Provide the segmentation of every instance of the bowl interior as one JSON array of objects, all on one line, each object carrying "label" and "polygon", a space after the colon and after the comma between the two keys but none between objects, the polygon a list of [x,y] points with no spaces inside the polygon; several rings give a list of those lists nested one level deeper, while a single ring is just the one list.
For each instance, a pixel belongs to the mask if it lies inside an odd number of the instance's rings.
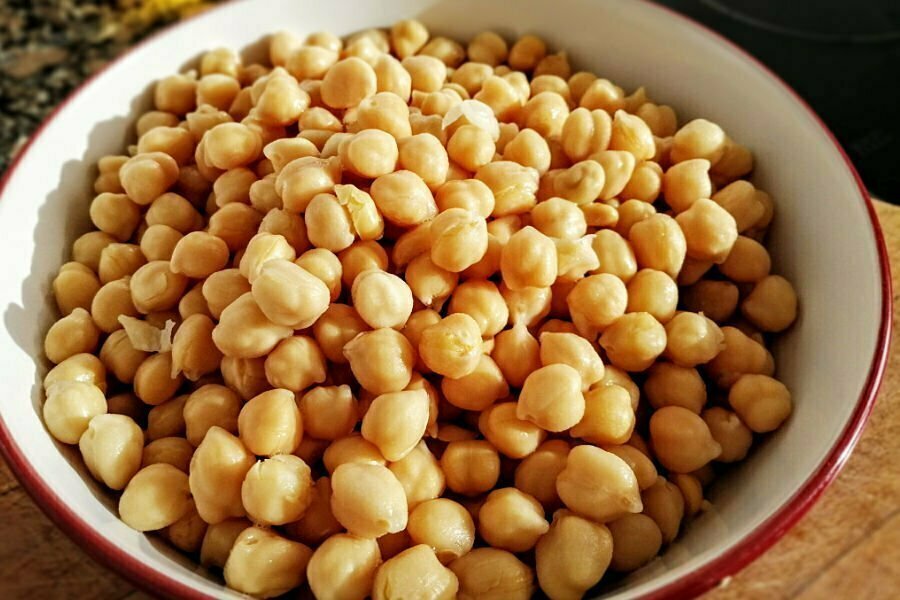
[{"label": "bowl interior", "polygon": [[630,597],[659,590],[719,556],[762,525],[795,496],[826,459],[856,410],[879,340],[882,306],[878,245],[858,186],[828,135],[788,91],[739,52],[690,23],[648,3],[625,0],[523,0],[512,11],[506,3],[471,0],[393,0],[375,3],[353,1],[243,0],[214,10],[149,41],[110,67],[73,98],[43,130],[9,178],[0,203],[0,252],[8,258],[0,276],[0,299],[5,327],[0,332],[0,378],[7,384],[0,414],[13,442],[41,480],[39,486],[62,501],[57,513],[113,543],[132,567],[125,570],[158,581],[159,571],[201,592],[220,597],[238,597],[173,550],[129,529],[116,518],[114,500],[89,479],[76,451],[55,444],[42,426],[40,381],[47,368],[40,361],[43,334],[56,315],[49,287],[58,266],[68,258],[72,240],[90,227],[87,211],[96,160],[133,142],[133,118],[148,107],[151,81],[186,67],[202,51],[222,45],[258,53],[261,36],[285,28],[301,34],[326,29],[342,34],[416,15],[434,32],[463,39],[489,27],[511,36],[527,32],[541,33],[553,47],[566,50],[576,68],[589,69],[631,90],[643,84],[652,99],[676,107],[681,122],[698,115],[722,124],[729,135],[755,151],[754,183],[771,194],[778,208],[769,244],[776,270],[795,283],[802,307],[797,325],[775,345],[778,373],[793,392],[796,410],[785,427],[755,448],[749,458],[716,482],[709,494],[714,508],[698,518],[661,558],[619,582],[605,597]]}]

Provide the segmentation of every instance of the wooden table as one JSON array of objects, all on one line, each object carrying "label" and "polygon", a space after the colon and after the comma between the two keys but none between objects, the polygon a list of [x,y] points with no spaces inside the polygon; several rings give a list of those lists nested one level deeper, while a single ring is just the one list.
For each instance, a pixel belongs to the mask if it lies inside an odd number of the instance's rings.
[{"label": "wooden table", "polygon": [[[811,511],[775,546],[724,585],[706,595],[704,600],[801,598],[807,600],[822,598],[842,598],[891,599],[900,596],[900,417],[900,357],[895,340],[880,397],[859,444],[841,474]],[[62,599],[145,600],[149,597],[90,559],[39,511],[6,467],[0,461],[0,598],[7,600],[30,598],[49,600]],[[877,203],[890,255],[900,258],[900,207]],[[900,294],[900,259],[891,266],[895,288]],[[895,303],[895,319],[900,312],[900,303]]]}]

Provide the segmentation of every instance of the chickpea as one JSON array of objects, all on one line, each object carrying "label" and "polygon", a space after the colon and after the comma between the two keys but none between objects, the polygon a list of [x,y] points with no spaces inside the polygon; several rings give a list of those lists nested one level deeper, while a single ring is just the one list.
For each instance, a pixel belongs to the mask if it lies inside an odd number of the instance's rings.
[{"label": "chickpea", "polygon": [[537,170],[530,167],[526,167],[514,162],[505,160],[492,162],[478,169],[474,178],[485,183],[494,195],[494,206],[491,216],[498,217],[525,213],[531,210],[535,205],[540,176]]},{"label": "chickpea", "polygon": [[183,409],[187,440],[195,447],[200,444],[210,428],[217,426],[233,434],[238,433],[238,417],[241,410],[241,399],[236,393],[224,386],[216,384],[207,384],[194,391],[186,401]]},{"label": "chickpea", "polygon": [[534,371],[526,378],[519,397],[516,415],[519,419],[530,421],[545,430],[555,432],[563,431],[577,424],[583,418],[585,407],[580,372],[565,363],[547,365]]},{"label": "chickpea", "polygon": [[376,446],[364,438],[358,433],[353,433],[332,442],[325,451],[323,461],[326,469],[329,473],[333,473],[335,469],[341,465],[355,462],[376,464],[386,466],[387,462]]},{"label": "chickpea", "polygon": [[737,286],[730,282],[710,280],[701,280],[684,291],[683,300],[686,309],[703,314],[717,323],[722,323],[728,320],[733,315],[738,303],[739,293]]},{"label": "chickpea", "polygon": [[423,56],[433,56],[440,59],[447,67],[456,68],[465,60],[466,54],[465,49],[457,42],[445,37],[438,36],[431,39],[418,53]]},{"label": "chickpea", "polygon": [[225,241],[230,251],[236,252],[245,248],[256,233],[262,220],[262,214],[250,206],[240,203],[230,203],[218,210],[210,216],[209,222],[208,233],[220,238]]},{"label": "chickpea", "polygon": [[766,332],[780,332],[791,326],[797,317],[797,297],[792,285],[787,279],[776,275],[769,275],[756,283],[741,305],[741,312],[753,325]]},{"label": "chickpea", "polygon": [[178,74],[161,79],[157,82],[154,91],[154,103],[157,110],[169,112],[178,115],[183,115],[195,107],[195,95],[196,81],[194,76]]},{"label": "chickpea", "polygon": [[485,79],[493,75],[493,68],[489,64],[477,62],[468,62],[461,65],[453,71],[450,77],[450,81],[454,84],[461,86],[466,92],[468,96],[473,95],[480,90]]},{"label": "chickpea", "polygon": [[422,330],[419,341],[418,347],[421,358],[429,369],[444,376],[458,379],[475,371],[480,361],[481,354],[481,331],[477,322],[470,316],[464,313],[455,313],[449,315],[437,323]]},{"label": "chickpea", "polygon": [[542,91],[531,97],[525,104],[519,116],[520,126],[530,128],[545,138],[556,138],[561,135],[569,113],[569,107],[565,98],[557,92],[551,91]]},{"label": "chickpea", "polygon": [[411,290],[404,280],[396,276],[377,269],[370,269],[359,274],[353,282],[352,291],[352,297],[354,305],[361,318],[373,329],[384,328],[401,328],[406,322],[413,309],[413,298]]},{"label": "chickpea", "polygon": [[408,512],[405,494],[402,486],[395,476],[385,466],[369,463],[346,463],[337,467],[332,474],[332,493],[331,506],[335,517],[351,534],[367,538],[375,538],[388,533],[394,533],[407,528]]},{"label": "chickpea", "polygon": [[484,354],[479,357],[479,361],[474,371],[460,378],[453,378],[445,377],[441,382],[441,389],[447,401],[452,405],[465,410],[481,411],[485,409],[496,401],[507,396],[509,392],[509,387],[496,363],[488,355]]},{"label": "chickpea", "polygon": [[741,420],[735,413],[721,407],[712,407],[702,412],[701,416],[708,427],[713,438],[722,448],[721,454],[716,458],[717,461],[725,463],[737,462],[745,458],[753,441],[753,432]]},{"label": "chickpea", "polygon": [[543,365],[564,364],[573,368],[580,374],[582,385],[582,390],[586,391],[592,385],[602,379],[604,371],[603,363],[591,344],[585,339],[573,333],[557,333],[547,332],[540,335],[540,357]]},{"label": "chickpea", "polygon": [[565,468],[567,455],[570,449],[569,444],[563,440],[550,440],[543,443],[531,454],[524,458],[515,471],[515,487],[532,496],[540,502],[546,510],[551,510],[559,506],[560,501],[556,488],[556,480],[560,472]]},{"label": "chickpea", "polygon": [[756,374],[744,374],[738,378],[729,391],[728,399],[729,403],[741,420],[752,432],[763,433],[773,431],[779,427],[788,417],[792,411],[792,404],[790,392],[785,385],[769,376]]},{"label": "chickpea", "polygon": [[484,31],[474,36],[470,41],[467,47],[467,52],[469,60],[487,64],[494,67],[506,61],[508,54],[508,49],[507,42],[498,34],[492,31]]},{"label": "chickpea", "polygon": [[244,167],[240,167],[226,171],[216,179],[213,185],[213,190],[216,206],[221,207],[234,202],[248,203],[250,190],[253,184],[258,179],[256,172]]},{"label": "chickpea", "polygon": [[509,321],[514,325],[521,323],[527,326],[533,326],[548,315],[551,309],[552,293],[551,288],[527,287],[516,290],[512,290],[501,282],[500,292],[509,310],[510,317]]},{"label": "chickpea", "polygon": [[685,235],[674,218],[664,214],[654,214],[633,225],[629,233],[629,240],[634,251],[637,262],[641,267],[653,269],[664,272],[672,278],[676,277],[681,269],[687,250]]},{"label": "chickpea", "polygon": [[339,152],[343,167],[360,177],[373,178],[393,172],[399,157],[399,153],[396,140],[390,133],[376,129],[365,129],[344,141],[340,146]]},{"label": "chickpea", "polygon": [[185,275],[173,272],[168,261],[151,261],[135,271],[130,281],[130,288],[133,302],[137,310],[145,314],[153,312],[165,311],[175,307],[184,293],[188,280]]},{"label": "chickpea", "polygon": [[666,344],[665,355],[677,365],[685,367],[691,367],[709,362],[724,348],[725,339],[722,332],[714,322],[701,314],[685,312],[677,315],[665,325],[667,339]]},{"label": "chickpea", "polygon": [[456,597],[458,582],[456,575],[449,569],[441,565],[433,550],[424,544],[419,544],[403,551],[386,561],[378,568],[371,593],[374,600],[387,600],[391,598],[408,597],[422,598],[424,600],[449,600]]},{"label": "chickpea", "polygon": [[549,170],[551,162],[551,152],[547,141],[536,131],[532,129],[523,129],[517,133],[505,145],[503,149],[503,160],[515,162],[523,166],[533,168],[543,175]]},{"label": "chickpea", "polygon": [[279,596],[300,585],[305,581],[308,564],[313,551],[303,544],[288,540],[269,530],[254,526],[246,528],[237,536],[224,567],[224,577],[228,587],[258,598],[267,598]]},{"label": "chickpea", "polygon": [[402,59],[416,54],[425,44],[429,38],[428,28],[418,20],[409,19],[399,21],[392,26],[390,31],[391,47],[396,55]]},{"label": "chickpea", "polygon": [[163,260],[168,261],[170,260],[178,243],[183,237],[181,233],[175,229],[165,224],[156,224],[148,227],[141,239],[140,244],[140,248],[147,261]]},{"label": "chickpea", "polygon": [[111,235],[120,241],[124,242],[130,239],[141,220],[141,214],[140,207],[129,199],[127,195],[119,193],[102,193],[95,197],[90,206],[90,217],[94,225],[100,230]]},{"label": "chickpea", "polygon": [[537,543],[535,553],[537,578],[542,590],[552,600],[580,598],[592,587],[601,580],[609,565],[613,554],[613,538],[608,528],[604,525],[595,523],[566,511],[558,511],[554,515],[549,531]]},{"label": "chickpea", "polygon": [[606,352],[610,362],[618,367],[628,371],[643,371],[650,367],[655,359],[666,349],[667,339],[667,331],[650,313],[638,312],[625,314],[604,330],[599,342]]},{"label": "chickpea", "polygon": [[449,308],[449,313],[466,313],[478,323],[483,338],[490,338],[500,332],[507,324],[509,317],[509,310],[503,297],[495,284],[485,280],[470,280],[458,286],[451,297]]},{"label": "chickpea", "polygon": [[559,198],[551,198],[537,204],[531,214],[533,226],[547,236],[566,239],[579,239],[587,233],[587,225],[584,213],[580,210],[579,206],[570,201]]},{"label": "chickpea", "polygon": [[203,153],[207,162],[215,168],[227,170],[247,165],[258,158],[262,150],[263,142],[261,136],[252,128],[240,123],[221,123],[209,129],[203,139],[204,143]]},{"label": "chickpea", "polygon": [[712,268],[714,263],[711,261],[705,261],[694,259],[687,255],[681,271],[678,276],[677,281],[678,285],[687,286],[692,285],[696,283]]},{"label": "chickpea", "polygon": [[223,568],[226,562],[234,543],[243,531],[252,525],[244,519],[231,519],[208,527],[204,535],[200,551],[200,563],[205,566]]},{"label": "chickpea", "polygon": [[55,299],[58,307],[63,316],[71,314],[75,309],[79,308],[90,311],[93,299],[101,287],[100,281],[91,269],[79,262],[71,262],[63,265],[54,279],[52,285]]},{"label": "chickpea", "polygon": [[711,200],[705,199],[699,199],[692,204],[690,208],[679,214],[676,220],[683,232],[687,245],[687,254],[696,260],[708,260],[719,264],[726,260],[738,237],[735,220],[727,211]]},{"label": "chickpea", "polygon": [[342,269],[342,264],[339,258],[332,252],[324,249],[310,249],[297,258],[295,263],[323,282],[329,290],[329,297],[332,302],[336,300],[341,291]]},{"label": "chickpea", "polygon": [[577,108],[568,115],[560,133],[560,138],[565,155],[573,162],[583,161],[593,154],[606,150],[609,146],[612,130],[612,120],[609,114],[602,110],[589,110],[585,108]]},{"label": "chickpea", "polygon": [[131,276],[135,271],[147,262],[138,245],[114,243],[104,248],[101,254],[98,272],[100,282],[105,283]]},{"label": "chickpea", "polygon": [[707,373],[714,382],[721,387],[728,388],[743,374],[760,374],[765,372],[769,358],[767,351],[763,345],[758,343],[735,327],[726,326],[721,329],[724,339],[724,347],[709,363],[707,367]]},{"label": "chickpea", "polygon": [[362,538],[347,534],[338,534],[327,539],[314,553],[308,564],[307,573],[311,589],[317,598],[326,599],[363,599],[368,596],[372,588],[376,571],[381,562],[381,555],[378,544],[375,540]]},{"label": "chickpea", "polygon": [[52,436],[63,443],[76,444],[87,429],[92,418],[107,412],[107,404],[103,393],[97,386],[81,381],[59,381],[47,387],[47,396],[43,407],[42,414],[45,423]]},{"label": "chickpea", "polygon": [[654,520],[646,515],[642,514],[629,514],[608,524],[609,531],[612,535],[613,545],[613,552],[610,566],[613,570],[621,572],[630,572],[638,569],[652,560],[659,552],[662,545],[662,533]]},{"label": "chickpea", "polygon": [[201,517],[206,523],[215,524],[231,517],[243,517],[245,512],[241,499],[241,485],[247,473],[255,463],[255,459],[237,437],[217,426],[212,426],[208,431],[192,457],[190,467],[190,489]]},{"label": "chickpea", "polygon": [[391,471],[403,485],[406,495],[408,505],[411,510],[424,502],[437,498],[443,494],[445,487],[445,477],[437,460],[429,450],[425,442],[421,440],[413,450],[400,460],[392,463],[389,467]]},{"label": "chickpea", "polygon": [[271,352],[280,341],[293,333],[293,328],[274,323],[268,319],[255,300],[253,293],[245,293],[230,304],[222,311],[219,322],[213,331],[213,341],[224,355],[239,358],[254,358],[263,356]]},{"label": "chickpea", "polygon": [[248,359],[243,359],[225,356],[220,367],[224,383],[237,392],[244,400],[248,400],[261,393],[272,388],[265,377],[264,359],[260,358]]},{"label": "chickpea", "polygon": [[678,288],[674,280],[667,274],[661,271],[650,269],[642,269],[627,283],[628,301],[627,312],[645,312],[650,314],[661,323],[665,324],[674,317],[679,296]]},{"label": "chickpea", "polygon": [[592,110],[602,110],[610,114],[614,114],[618,110],[624,108],[624,91],[619,87],[608,80],[604,79],[595,79],[584,89],[579,102],[580,106]]},{"label": "chickpea", "polygon": [[167,399],[147,412],[147,424],[145,436],[148,440],[155,440],[167,437],[179,436],[183,438],[186,431],[186,426],[183,415],[183,409],[189,396],[183,395],[173,398]]},{"label": "chickpea", "polygon": [[722,448],[713,438],[707,425],[698,414],[680,406],[669,405],[658,409],[652,416],[650,422],[650,434],[655,454],[662,465],[671,471],[682,473],[687,473],[697,470],[721,454]]},{"label": "chickpea", "polygon": [[242,484],[241,493],[242,501],[249,515],[255,523],[263,525],[280,525],[297,520],[302,517],[311,501],[312,482],[310,469],[302,459],[292,455],[278,455],[258,462],[249,470]]},{"label": "chickpea", "polygon": [[509,52],[509,64],[512,69],[523,71],[529,71],[535,68],[544,58],[547,54],[547,48],[545,42],[536,36],[532,35],[524,35],[515,42]]},{"label": "chickpea", "polygon": [[459,277],[457,273],[452,273],[441,268],[434,264],[429,254],[422,254],[413,259],[407,266],[405,273],[405,279],[415,297],[426,306],[441,307],[457,285]]},{"label": "chickpea", "polygon": [[44,340],[44,353],[51,362],[58,364],[70,357],[80,353],[93,353],[98,344],[100,331],[88,312],[82,308],[75,308],[72,312],[57,321],[50,327]]},{"label": "chickpea", "polygon": [[626,444],[618,446],[610,446],[606,448],[607,451],[617,456],[627,463],[634,473],[637,480],[639,489],[643,491],[653,485],[658,480],[658,474],[654,464],[647,454],[631,445]]},{"label": "chickpea", "polygon": [[[349,363],[354,375],[362,387],[375,394],[402,391],[410,381],[415,355],[415,351],[405,337],[394,329],[382,328],[371,331],[366,331],[345,343],[343,347],[343,354]],[[324,343],[319,339],[324,351]]]},{"label": "chickpea", "polygon": [[180,325],[174,337],[172,344],[172,358],[173,368],[178,372],[182,372],[191,381],[196,381],[204,375],[214,372],[218,369],[223,355],[213,343],[212,334],[215,325],[211,318],[204,314],[194,314],[187,317]]},{"label": "chickpea", "polygon": [[468,496],[474,496],[492,489],[496,484],[500,474],[500,460],[496,449],[489,442],[481,440],[451,441],[447,446],[440,460],[441,466],[446,477],[447,487],[454,492]]},{"label": "chickpea", "polygon": [[192,278],[202,279],[225,267],[229,257],[229,251],[225,242],[216,236],[203,232],[192,232],[181,238],[175,246],[170,263],[170,267],[173,273],[182,273]]},{"label": "chickpea", "polygon": [[227,110],[231,105],[241,89],[240,83],[232,76],[219,73],[211,73],[204,76],[198,81],[196,91],[198,105],[209,105],[223,111]]},{"label": "chickpea", "polygon": [[435,265],[453,273],[461,272],[481,260],[487,251],[488,237],[486,222],[483,218],[463,208],[448,208],[433,220],[430,229],[432,241],[430,256]]},{"label": "chickpea", "polygon": [[524,323],[520,323],[510,329],[501,332],[494,338],[495,344],[491,355],[506,380],[513,387],[520,388],[529,374],[541,366],[538,341],[532,336]]},{"label": "chickpea", "polygon": [[102,392],[106,393],[106,369],[102,361],[92,354],[84,353],[71,356],[50,370],[44,378],[42,387],[47,390],[56,383],[66,381],[73,381],[86,383],[97,386]]},{"label": "chickpea", "polygon": [[164,437],[149,442],[143,449],[141,464],[142,467],[160,463],[169,464],[186,473],[189,469],[189,464],[195,448],[185,438],[175,437]]},{"label": "chickpea", "polygon": [[385,219],[397,225],[405,227],[417,225],[434,217],[437,213],[437,208],[431,192],[421,177],[410,171],[399,171],[376,178],[371,187],[370,193],[375,203]]},{"label": "chickpea", "polygon": [[[151,110],[141,115],[138,119],[135,126],[135,131],[139,139],[145,133],[156,127],[174,127],[178,125],[180,121],[177,115],[170,112],[155,110]],[[111,166],[109,160],[106,160],[114,157],[104,157],[97,165]],[[116,170],[125,162],[124,160],[115,165]],[[101,166],[101,174],[106,172]]]},{"label": "chickpea", "polygon": [[596,444],[622,444],[629,440],[635,425],[635,415],[631,405],[631,399],[626,389],[619,386],[611,385],[593,389],[585,394],[585,411],[584,416],[580,422],[569,431],[571,435]]},{"label": "chickpea", "polygon": [[600,273],[606,273],[614,275],[627,284],[637,272],[637,259],[630,243],[617,232],[610,230],[601,230],[596,233],[592,243],[592,247],[600,262],[600,267],[596,270]]},{"label": "chickpea", "polygon": [[296,212],[304,212],[314,197],[319,194],[332,192],[336,183],[341,183],[341,163],[338,157],[327,158],[329,159],[307,156],[293,160],[283,167],[276,177],[276,192],[281,196],[284,208]]},{"label": "chickpea", "polygon": [[585,160],[579,162],[560,173],[554,180],[554,192],[558,196],[571,201],[578,205],[584,205],[592,202],[600,196],[605,184],[605,175],[603,167],[599,162],[592,160]]},{"label": "chickpea", "polygon": [[410,514],[408,530],[413,543],[429,546],[434,552],[441,563],[447,564],[465,555],[472,549],[475,535],[475,524],[468,511],[461,504],[445,498],[439,498],[426,501],[418,505]]},{"label": "chickpea", "polygon": [[427,393],[422,390],[412,390],[382,394],[375,398],[362,420],[362,436],[377,446],[381,454],[389,461],[399,461],[412,451],[422,438],[428,423],[430,402]]},{"label": "chickpea", "polygon": [[678,487],[663,478],[659,478],[655,484],[642,493],[644,504],[644,513],[654,521],[660,530],[663,543],[671,543],[677,536],[684,514],[684,499]]},{"label": "chickpea", "polygon": [[765,211],[765,207],[758,197],[754,185],[747,181],[741,180],[732,183],[716,192],[711,198],[734,217],[739,232],[744,232],[754,226],[761,218]]},{"label": "chickpea", "polygon": [[617,110],[615,114],[612,125],[609,149],[614,150],[628,151],[638,160],[650,160],[656,155],[656,149],[654,139],[650,128],[639,116],[631,115],[623,110]]},{"label": "chickpea", "polygon": [[153,531],[161,529],[178,521],[191,509],[190,491],[188,485],[188,478],[185,473],[168,464],[156,464],[141,469],[131,479],[120,498],[118,507],[120,518],[129,526],[139,531]]},{"label": "chickpea", "polygon": [[[368,327],[352,307],[341,304],[332,304],[315,323],[313,330],[314,335],[322,351],[329,361],[339,364],[347,363],[348,359],[343,354],[344,347],[359,334],[368,330]],[[365,344],[361,347],[365,350]]]},{"label": "chickpea", "polygon": [[658,409],[667,406],[679,406],[699,414],[706,402],[707,396],[705,383],[696,369],[665,362],[659,362],[652,366],[643,389],[652,407]]},{"label": "chickpea", "polygon": [[449,160],[447,152],[439,139],[430,133],[421,133],[401,140],[399,154],[399,167],[417,174],[433,191],[446,181],[449,169]]},{"label": "chickpea", "polygon": [[[142,362],[135,373],[133,382],[135,394],[145,403],[156,406],[173,397],[184,380],[183,375],[172,369],[172,352],[152,354]],[[177,373],[173,377],[172,373]]]},{"label": "chickpea", "polygon": [[716,164],[723,155],[727,138],[721,127],[705,119],[695,119],[682,126],[674,135],[671,156],[673,163],[678,163],[692,159],[706,159],[712,164]]},{"label": "chickpea", "polygon": [[573,448],[569,453],[565,468],[559,474],[556,481],[556,486],[559,496],[568,508],[597,522],[608,522],[626,514],[641,512],[641,503],[638,485],[634,473],[625,461],[616,455],[596,447],[584,445]]},{"label": "chickpea", "polygon": [[294,452],[302,439],[304,432],[304,423],[292,392],[284,389],[273,389],[262,393],[249,400],[240,411],[237,423],[242,443],[257,456],[272,456],[278,454]]},{"label": "chickpea", "polygon": [[532,497],[515,488],[503,488],[492,491],[479,511],[479,533],[491,546],[513,552],[523,552],[532,548],[541,536],[549,530],[549,524],[544,517],[544,510],[540,503]]},{"label": "chickpea", "polygon": [[740,283],[757,283],[768,276],[771,268],[771,259],[768,252],[764,246],[751,238],[743,236],[738,236],[727,258],[719,266],[719,270],[727,277],[733,281]]},{"label": "chickpea", "polygon": [[596,337],[596,333],[605,329],[618,320],[625,312],[627,305],[627,293],[625,285],[619,277],[604,273],[587,277],[578,282],[567,297],[567,303],[573,322],[578,329],[579,333],[591,339]]},{"label": "chickpea", "polygon": [[480,432],[504,455],[516,459],[523,458],[533,453],[543,441],[545,437],[545,432],[532,423],[519,419],[516,415],[517,406],[515,402],[507,402],[494,405],[481,413],[478,424]]},{"label": "chickpea", "polygon": [[509,552],[493,548],[477,548],[450,563],[449,568],[457,575],[459,582],[458,597],[462,600],[484,599],[489,600],[526,600],[532,597],[534,586],[532,569]]},{"label": "chickpea", "polygon": [[709,176],[710,162],[705,159],[691,159],[674,165],[667,170],[663,177],[663,193],[666,203],[678,213],[686,211],[699,199],[709,198],[712,193],[712,186]]},{"label": "chickpea", "polygon": [[211,316],[218,319],[224,309],[239,297],[250,291],[251,287],[244,276],[240,274],[239,270],[233,268],[219,271],[210,275],[203,283],[202,290],[203,296],[208,305]]},{"label": "chickpea", "polygon": [[504,282],[510,289],[516,290],[528,287],[547,287],[555,281],[557,274],[557,263],[556,248],[551,239],[533,227],[528,226],[513,234],[503,248],[501,256],[501,271]]}]

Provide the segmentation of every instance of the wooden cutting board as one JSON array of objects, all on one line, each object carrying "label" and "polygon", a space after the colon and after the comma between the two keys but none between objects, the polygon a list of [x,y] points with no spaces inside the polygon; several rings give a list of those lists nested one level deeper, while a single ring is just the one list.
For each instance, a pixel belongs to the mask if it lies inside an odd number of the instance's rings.
[{"label": "wooden cutting board", "polygon": [[[864,434],[843,471],[810,512],[788,534],[759,559],[706,595],[703,600],[858,598],[872,600],[900,598],[900,357],[894,342],[879,399]],[[113,573],[92,561],[41,513],[0,460],[0,598],[7,600],[39,598],[45,600],[69,599],[144,600],[150,598]],[[876,203],[891,258],[895,290],[900,290],[900,207]],[[895,319],[900,312],[895,294]]]}]

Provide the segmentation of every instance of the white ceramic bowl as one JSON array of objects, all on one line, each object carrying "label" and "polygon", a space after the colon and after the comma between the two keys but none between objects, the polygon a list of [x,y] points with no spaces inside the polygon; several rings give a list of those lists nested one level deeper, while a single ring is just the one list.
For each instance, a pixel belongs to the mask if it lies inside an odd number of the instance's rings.
[{"label": "white ceramic bowl", "polygon": [[593,70],[631,90],[645,84],[653,98],[676,107],[681,117],[703,116],[722,124],[728,133],[756,153],[755,184],[771,193],[778,207],[770,245],[776,270],[794,281],[802,304],[800,320],[775,346],[779,375],[794,393],[795,411],[786,426],[754,449],[749,459],[720,479],[709,492],[714,508],[695,521],[662,557],[609,590],[608,598],[686,596],[705,590],[756,557],[795,523],[838,472],[857,439],[873,403],[886,356],[890,325],[890,282],[881,234],[866,192],[839,146],[813,113],[789,88],[742,51],[691,21],[649,3],[626,0],[528,0],[512,3],[478,0],[396,0],[373,2],[354,0],[246,0],[230,3],[163,32],[121,58],[73,95],[42,128],[7,175],[0,203],[0,255],[6,257],[0,277],[0,303],[5,306],[0,334],[0,379],[6,387],[0,407],[0,443],[13,469],[44,510],[96,558],[154,592],[181,597],[239,597],[176,552],[120,523],[112,499],[88,478],[76,452],[52,442],[40,420],[43,334],[55,316],[49,285],[59,265],[67,259],[72,240],[90,226],[87,212],[95,163],[102,155],[119,153],[132,140],[134,116],[148,107],[152,81],[186,67],[200,52],[218,46],[247,47],[274,30],[289,29],[301,34],[326,29],[342,34],[415,15],[436,32],[464,39],[488,27],[510,34],[539,32],[554,46],[567,50],[575,65]]}]

